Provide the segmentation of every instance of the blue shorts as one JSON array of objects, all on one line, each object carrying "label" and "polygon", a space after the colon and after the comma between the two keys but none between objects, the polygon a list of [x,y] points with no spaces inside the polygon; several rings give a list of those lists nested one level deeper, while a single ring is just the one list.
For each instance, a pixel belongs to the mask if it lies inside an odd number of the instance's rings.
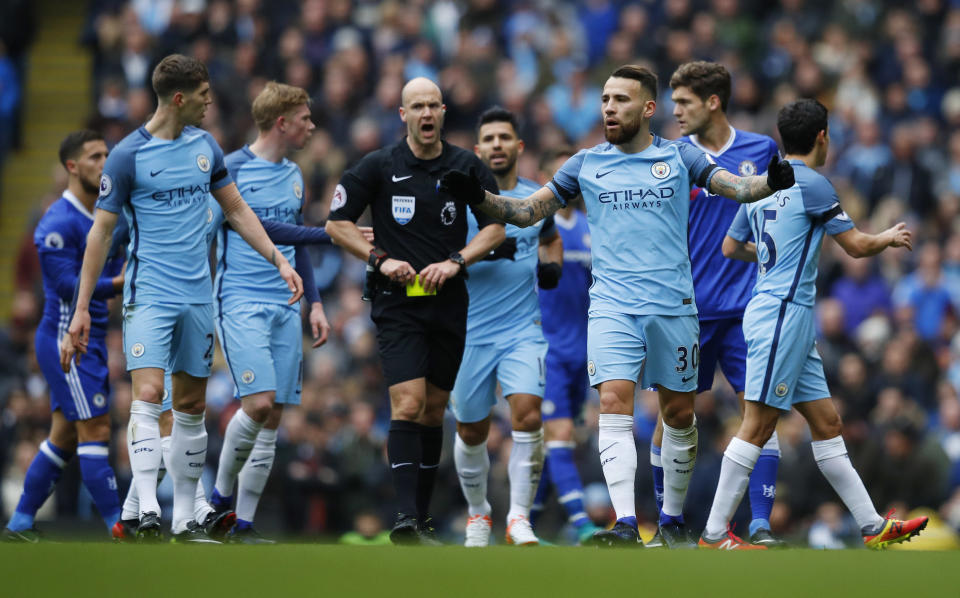
[{"label": "blue shorts", "polygon": [[[87,353],[83,354],[78,365],[74,360],[68,374],[62,371],[60,364],[59,338],[46,332],[42,328],[38,328],[35,337],[35,348],[38,365],[50,389],[50,403],[51,411],[59,409],[68,421],[87,420],[109,413],[109,377],[105,338],[89,337]],[[61,336],[66,334],[65,324],[62,328]]]},{"label": "blue shorts", "polygon": [[712,389],[715,370],[718,363],[726,379],[737,393],[744,391],[747,348],[743,333],[743,318],[728,318],[713,320],[700,320],[700,353],[698,393]]},{"label": "blue shorts", "polygon": [[822,360],[815,346],[816,335],[813,308],[784,301],[762,292],[751,299],[744,314],[744,333],[748,348],[745,399],[764,403],[781,410],[790,410],[793,404],[831,397],[824,375]]},{"label": "blue shorts", "polygon": [[564,418],[577,419],[581,414],[589,386],[587,371],[585,360],[564,361],[556,357],[554,353],[548,350],[545,361],[546,367],[546,382],[542,406],[542,416],[544,421]]},{"label": "blue shorts", "polygon": [[641,386],[647,388],[657,385],[678,392],[694,391],[697,387],[699,356],[699,325],[697,315],[674,316],[621,314],[610,312],[591,311],[588,320],[588,360],[587,369],[591,387],[610,380],[626,380],[636,382],[642,373]]},{"label": "blue shorts", "polygon": [[197,378],[209,378],[214,352],[213,316],[212,304],[184,304],[150,303],[150,304],[126,304],[123,309],[123,339],[128,371],[144,368],[158,368],[174,373],[182,371]]},{"label": "blue shorts", "polygon": [[302,369],[302,346],[303,340],[299,307],[272,303],[251,303],[234,304],[217,312],[216,323],[218,336],[240,398],[261,392],[275,391],[277,404],[299,405],[301,397]]},{"label": "blue shorts", "polygon": [[497,400],[496,389],[498,381],[505,397],[520,393],[543,397],[545,385],[545,357],[548,344],[542,339],[528,337],[507,345],[488,344],[466,346],[450,400],[450,406],[458,422],[471,423],[483,420],[489,415]]}]

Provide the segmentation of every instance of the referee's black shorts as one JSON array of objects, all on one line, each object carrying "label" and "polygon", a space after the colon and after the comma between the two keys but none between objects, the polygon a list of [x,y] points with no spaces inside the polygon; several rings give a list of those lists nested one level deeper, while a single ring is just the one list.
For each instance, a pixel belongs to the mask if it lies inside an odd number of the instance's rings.
[{"label": "referee's black shorts", "polygon": [[402,288],[389,295],[379,294],[374,298],[371,316],[377,328],[377,339],[385,380],[388,386],[422,377],[440,389],[449,391],[453,388],[464,351],[468,303],[466,287],[462,279],[456,278],[447,282],[437,295],[424,297],[406,297]]}]

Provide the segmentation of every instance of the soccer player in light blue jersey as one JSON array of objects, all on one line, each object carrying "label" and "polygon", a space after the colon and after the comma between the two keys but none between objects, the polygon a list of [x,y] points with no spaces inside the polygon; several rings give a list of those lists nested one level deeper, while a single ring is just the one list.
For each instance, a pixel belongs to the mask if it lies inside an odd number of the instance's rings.
[{"label": "soccer player in light blue jersey", "polygon": [[39,253],[45,298],[43,315],[36,332],[35,347],[37,362],[49,387],[51,414],[51,429],[26,473],[21,497],[3,532],[3,540],[34,543],[40,539],[33,522],[36,513],[53,491],[64,467],[75,453],[78,458],[82,479],[109,530],[117,520],[120,512],[115,475],[108,461],[108,444],[110,437],[109,393],[106,339],[108,312],[107,300],[119,293],[123,285],[122,265],[124,260],[122,252],[112,254],[95,288],[90,305],[91,326],[88,358],[64,371],[60,368],[58,342],[65,335],[87,235],[93,221],[92,211],[97,197],[99,180],[108,151],[102,135],[92,130],[70,133],[60,145],[59,158],[68,175],[67,188],[42,216],[34,233],[34,242]]},{"label": "soccer player in light blue jersey", "polygon": [[[218,336],[242,403],[226,427],[211,504],[219,513],[231,509],[235,485],[239,479],[236,495],[237,524],[228,538],[233,542],[268,543],[253,528],[254,515],[274,461],[278,425],[285,405],[299,405],[302,379],[302,337],[299,305],[288,305],[286,285],[277,272],[232,230],[221,226],[218,232],[215,317]],[[270,81],[254,100],[251,110],[259,131],[256,141],[228,155],[225,163],[252,210],[262,219],[300,225],[302,218],[304,181],[299,166],[285,157],[305,145],[315,127],[311,119],[308,93],[300,88]],[[309,319],[317,347],[325,342],[330,329],[314,281],[306,247],[281,246],[279,250],[303,272],[306,299],[310,305]]]},{"label": "soccer player in light blue jersey", "polygon": [[[498,382],[510,407],[513,444],[508,465],[510,504],[506,519],[506,543],[514,545],[539,545],[528,517],[540,479],[544,455],[543,435],[540,408],[544,389],[546,344],[542,332],[536,286],[555,287],[558,282],[562,247],[551,216],[527,228],[506,225],[506,240],[486,258],[468,267],[467,287],[470,298],[464,356],[449,403],[458,423],[453,458],[468,507],[465,546],[488,546],[492,526],[491,507],[487,499],[487,485],[490,463],[486,445]],[[519,177],[517,160],[524,147],[518,136],[516,116],[501,107],[493,107],[481,114],[475,153],[490,169],[505,196],[524,197],[538,188],[535,182]],[[480,231],[476,219],[468,210],[468,241]],[[538,254],[542,247],[545,259],[538,265]]]},{"label": "soccer player in light blue jersey", "polygon": [[[308,245],[333,244],[324,229],[290,224],[274,220],[266,219],[261,221],[271,240],[278,245],[294,245],[298,247]],[[208,503],[203,484],[198,482],[194,505],[194,517],[196,522],[202,526],[207,534],[215,539],[223,539],[233,528],[237,518],[233,510],[217,511]],[[139,524],[139,498],[135,484],[131,484],[122,508],[121,519],[113,526],[112,535],[116,542],[135,542],[137,528]],[[172,417],[172,388],[171,375],[167,370],[164,380],[164,392],[161,407],[162,411],[159,421],[162,457],[158,477],[158,484],[166,472],[165,463],[170,460]],[[207,240],[209,246],[223,225],[222,212],[212,196],[207,202],[219,217],[212,220],[207,231]],[[308,288],[314,286],[312,268],[308,261],[300,260],[295,267],[304,282],[306,296]],[[246,532],[241,534],[239,538],[246,538],[245,543],[263,543],[257,534]],[[373,242],[372,227],[359,227],[363,235]],[[129,239],[121,240],[118,236],[114,242],[125,245]],[[252,482],[256,482],[261,477],[254,474]],[[319,336],[319,329],[314,331],[314,337]]]},{"label": "soccer player in light blue jersey", "polygon": [[74,355],[87,352],[90,327],[89,302],[109,247],[114,226],[121,210],[130,228],[124,294],[124,350],[134,392],[127,440],[134,480],[138,488],[141,515],[138,535],[151,539],[160,538],[160,508],[156,498],[157,474],[161,458],[159,423],[165,368],[172,370],[173,421],[169,470],[174,482],[173,540],[180,541],[210,541],[193,517],[194,497],[208,442],[203,420],[206,382],[212,364],[214,333],[206,228],[214,216],[206,201],[211,192],[234,229],[280,271],[296,303],[302,294],[302,281],[282,253],[271,243],[255,215],[244,202],[224,164],[222,150],[209,133],[197,128],[211,100],[209,79],[205,66],[195,59],[176,54],[165,57],[153,71],[152,83],[159,100],[157,110],[148,122],[122,140],[111,153],[104,167],[94,222],[88,236],[74,317],[69,327],[70,341],[61,344],[61,366],[67,370]]},{"label": "soccer player in light blue jersey", "polygon": [[[691,195],[688,236],[691,266],[700,327],[700,360],[697,393],[709,393],[718,365],[738,397],[742,414],[746,364],[746,346],[742,330],[742,319],[756,274],[756,264],[725,259],[720,250],[725,234],[739,207],[738,203],[698,188]],[[695,146],[721,167],[742,175],[763,174],[771,157],[778,154],[777,144],[770,137],[735,129],[730,124],[725,113],[731,91],[730,75],[724,66],[716,63],[698,61],[682,64],[671,76],[673,113],[684,136],[680,139]],[[769,518],[775,497],[779,447],[775,431],[764,449],[751,477],[749,493],[752,518],[749,529],[750,541],[771,546],[782,546],[782,542],[771,534]],[[662,501],[663,483],[663,465],[661,459],[662,426],[659,418],[651,443],[651,461],[655,493],[659,508]],[[655,536],[646,546],[663,546],[660,538]]]},{"label": "soccer player in light blue jersey", "polygon": [[594,538],[599,545],[641,545],[637,528],[634,486],[637,458],[633,427],[634,394],[638,377],[645,387],[658,385],[664,428],[662,459],[687,467],[664,469],[664,504],[658,529],[669,547],[692,547],[683,522],[683,503],[696,458],[697,434],[693,409],[699,357],[697,312],[687,246],[687,229],[690,189],[695,185],[740,202],[752,202],[793,185],[792,166],[773,157],[766,176],[738,177],[709,161],[704,153],[687,143],[667,141],[649,132],[649,121],[656,111],[657,77],[645,67],[626,65],[617,69],[606,82],[600,102],[607,142],[577,153],[559,170],[549,184],[522,200],[485,193],[475,177],[452,170],[441,179],[441,186],[489,214],[519,226],[529,226],[554,212],[579,193],[583,196],[591,229],[593,278],[588,329],[588,373],[591,384],[598,387],[601,406],[599,433],[601,463],[618,520],[613,529],[597,533]]},{"label": "soccer player in light blue jersey", "polygon": [[816,329],[813,310],[819,256],[824,234],[830,234],[851,257],[871,257],[890,247],[912,248],[912,236],[902,222],[876,235],[860,232],[841,208],[836,192],[828,180],[813,169],[824,165],[829,145],[827,110],[818,100],[804,99],[787,104],[778,114],[778,128],[788,159],[794,168],[796,184],[752,205],[740,207],[721,248],[726,257],[758,263],[758,272],[752,297],[744,314],[744,335],[748,346],[747,363],[746,404],[743,422],[724,452],[718,486],[707,524],[698,545],[705,548],[732,550],[767,549],[764,545],[746,544],[728,528],[728,522],[744,494],[750,474],[782,413],[794,407],[808,421],[816,464],[853,515],[868,547],[880,548],[909,539],[926,527],[927,516],[905,521],[880,516],[849,459],[841,433],[841,421],[826,384],[822,362],[815,345]]},{"label": "soccer player in light blue jersey", "polygon": [[[542,509],[551,485],[579,541],[587,540],[598,530],[586,513],[583,500],[583,486],[574,458],[575,440],[574,431],[576,422],[580,421],[589,386],[587,371],[587,321],[589,306],[589,287],[592,282],[589,227],[576,199],[555,213],[555,225],[561,238],[563,254],[562,275],[555,289],[541,290],[539,294],[544,336],[548,343],[546,359],[546,381],[542,406],[546,452],[541,482],[534,503],[532,520],[536,529],[536,513]],[[542,157],[540,168],[541,180],[545,182],[576,152],[571,148],[555,148]]]}]

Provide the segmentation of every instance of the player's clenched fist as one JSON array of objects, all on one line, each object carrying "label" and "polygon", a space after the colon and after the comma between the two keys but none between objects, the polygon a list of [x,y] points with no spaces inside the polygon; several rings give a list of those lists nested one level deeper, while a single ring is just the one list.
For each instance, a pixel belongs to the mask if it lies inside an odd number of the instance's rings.
[{"label": "player's clenched fist", "polygon": [[767,186],[774,191],[787,189],[795,185],[795,180],[793,168],[788,161],[780,159],[775,153],[771,158],[767,168]]},{"label": "player's clenched fist", "polygon": [[485,191],[480,180],[473,171],[468,173],[456,170],[451,170],[442,175],[437,186],[439,190],[465,202],[470,205],[476,205],[482,203],[485,198]]}]

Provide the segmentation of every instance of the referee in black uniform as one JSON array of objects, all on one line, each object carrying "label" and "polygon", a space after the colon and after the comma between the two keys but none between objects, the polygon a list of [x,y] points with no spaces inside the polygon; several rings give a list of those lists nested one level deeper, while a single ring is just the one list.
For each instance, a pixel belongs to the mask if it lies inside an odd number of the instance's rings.
[{"label": "referee in black uniform", "polygon": [[[438,180],[447,170],[474,171],[489,192],[498,192],[497,181],[473,153],[443,142],[440,135],[445,111],[439,87],[426,78],[416,78],[404,85],[399,113],[407,128],[407,136],[399,142],[366,155],[343,175],[335,192],[326,231],[335,242],[374,267],[375,289],[371,316],[377,328],[378,346],[391,401],[391,421],[387,447],[398,504],[398,516],[390,536],[394,543],[434,543],[428,510],[441,453],[443,416],[461,361],[465,341],[468,298],[464,277],[467,266],[481,259],[505,239],[504,225],[474,209],[481,231],[466,245],[468,206],[460,199],[438,191]],[[367,206],[371,208],[376,247],[367,242],[355,224]]]}]

